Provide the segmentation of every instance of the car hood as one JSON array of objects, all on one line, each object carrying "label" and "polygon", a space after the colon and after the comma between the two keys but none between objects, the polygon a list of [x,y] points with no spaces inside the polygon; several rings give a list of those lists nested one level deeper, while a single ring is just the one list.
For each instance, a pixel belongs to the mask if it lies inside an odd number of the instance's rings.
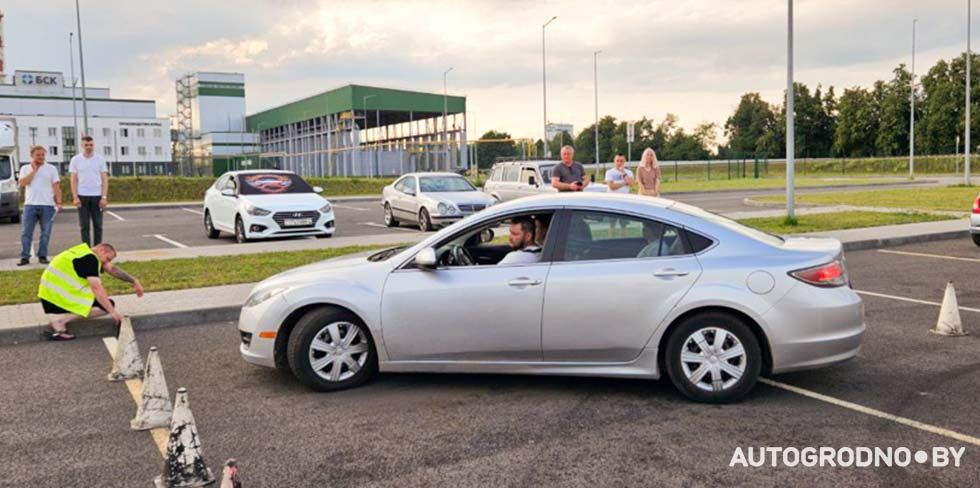
[{"label": "car hood", "polygon": [[313,280],[321,280],[332,275],[342,275],[356,266],[373,264],[368,261],[367,257],[377,252],[377,249],[352,255],[337,257],[291,269],[273,276],[259,283],[256,288],[271,286],[290,285],[307,282]]},{"label": "car hood", "polygon": [[328,201],[316,193],[298,193],[296,194],[260,195],[241,195],[240,198],[258,207],[268,210],[316,210],[324,206]]},{"label": "car hood", "polygon": [[493,202],[493,198],[481,191],[466,191],[462,192],[436,192],[424,193],[423,195],[435,201],[448,202],[456,204],[480,204],[487,205]]}]

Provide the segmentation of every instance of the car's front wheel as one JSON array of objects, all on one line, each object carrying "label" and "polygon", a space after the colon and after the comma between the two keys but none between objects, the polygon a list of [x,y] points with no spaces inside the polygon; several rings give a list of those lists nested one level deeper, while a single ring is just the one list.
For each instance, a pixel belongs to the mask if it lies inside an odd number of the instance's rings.
[{"label": "car's front wheel", "polygon": [[429,214],[426,208],[422,208],[419,213],[418,219],[418,223],[420,230],[424,232],[428,232],[433,229],[431,219]]},{"label": "car's front wheel", "polygon": [[204,225],[207,237],[210,239],[215,239],[219,237],[220,233],[213,225],[211,214],[208,210],[205,210],[204,221]]},{"label": "car's front wheel", "polygon": [[243,221],[240,216],[237,216],[235,224],[235,235],[237,243],[245,243],[249,240],[245,232],[245,229]]},{"label": "car's front wheel", "polygon": [[301,383],[319,391],[330,391],[360,386],[377,372],[377,354],[367,327],[358,317],[344,310],[331,307],[322,307],[308,312],[298,321],[289,338],[287,353],[290,368]]},{"label": "car's front wheel", "polygon": [[978,246],[980,246],[980,234],[972,234],[971,236],[974,243]]},{"label": "car's front wheel", "polygon": [[384,224],[388,227],[397,227],[400,223],[395,218],[390,204],[386,202],[384,205]]},{"label": "car's front wheel", "polygon": [[739,400],[753,388],[760,374],[762,359],[760,346],[753,331],[740,319],[734,315],[721,312],[708,312],[687,318],[671,334],[667,342],[665,365],[672,383],[688,398],[696,401],[710,403],[725,403]]}]

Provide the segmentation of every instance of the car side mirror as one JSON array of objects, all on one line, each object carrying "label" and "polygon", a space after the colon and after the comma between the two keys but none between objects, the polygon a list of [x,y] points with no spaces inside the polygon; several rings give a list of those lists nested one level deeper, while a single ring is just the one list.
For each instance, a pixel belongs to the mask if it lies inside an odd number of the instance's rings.
[{"label": "car side mirror", "polygon": [[235,197],[235,191],[232,189],[227,188],[222,190],[220,192],[222,196],[231,197]]},{"label": "car side mirror", "polygon": [[530,176],[528,180],[529,185],[536,186],[538,186],[538,184],[535,176]]},{"label": "car side mirror", "polygon": [[416,265],[423,269],[433,269],[437,267],[437,258],[435,249],[430,247],[422,250],[416,255],[415,260]]},{"label": "car side mirror", "polygon": [[321,187],[319,186],[316,186],[312,187],[313,192],[319,194],[323,192],[325,190]]},{"label": "car side mirror", "polygon": [[491,242],[495,236],[493,229],[485,229],[479,234],[480,242],[483,243]]},{"label": "car side mirror", "polygon": [[417,193],[413,190],[406,190],[405,193],[406,194],[410,196],[415,196],[416,194]]}]

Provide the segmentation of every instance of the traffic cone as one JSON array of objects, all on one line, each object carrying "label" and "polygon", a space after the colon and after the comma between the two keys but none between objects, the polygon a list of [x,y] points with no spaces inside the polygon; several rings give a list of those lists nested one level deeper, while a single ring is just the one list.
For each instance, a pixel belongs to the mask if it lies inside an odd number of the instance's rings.
[{"label": "traffic cone", "polygon": [[952,282],[948,282],[945,292],[938,320],[934,329],[930,330],[933,334],[948,336],[963,336],[967,333],[963,330],[954,287]]},{"label": "traffic cone", "polygon": [[117,338],[116,352],[114,356],[112,369],[108,376],[108,380],[113,381],[121,381],[129,379],[141,378],[143,374],[144,366],[135,337],[129,317],[125,317],[120,326]]},{"label": "traffic cone", "polygon": [[219,488],[242,488],[242,484],[238,479],[238,471],[236,459],[228,459],[224,466],[222,479]]},{"label": "traffic cone", "polygon": [[170,427],[171,431],[167,448],[167,457],[165,463],[163,475],[157,477],[154,481],[156,488],[193,487],[205,486],[216,482],[213,474],[205,464],[193,415],[189,407],[186,388],[178,388],[176,396],[174,409]]},{"label": "traffic cone", "polygon": [[143,375],[143,386],[141,396],[141,402],[138,408],[135,418],[131,420],[131,429],[136,430],[147,430],[155,428],[166,428],[170,425],[170,421],[173,413],[173,406],[169,396],[169,391],[165,379],[157,348],[151,347],[146,361],[146,365]]}]

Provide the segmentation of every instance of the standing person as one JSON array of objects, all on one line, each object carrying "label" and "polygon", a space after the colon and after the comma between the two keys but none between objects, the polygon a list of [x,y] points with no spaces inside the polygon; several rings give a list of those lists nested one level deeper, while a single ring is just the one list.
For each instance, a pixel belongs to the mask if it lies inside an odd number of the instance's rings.
[{"label": "standing person", "polygon": [[18,266],[28,265],[31,252],[31,247],[35,225],[40,223],[41,233],[37,251],[38,261],[43,264],[48,263],[47,257],[48,245],[56,213],[62,209],[62,198],[60,184],[60,178],[57,168],[45,162],[46,151],[44,147],[36,145],[30,148],[31,164],[21,167],[18,186],[26,189],[26,194],[21,237],[22,251]]},{"label": "standing person", "polygon": [[642,153],[640,165],[637,170],[638,194],[649,196],[660,197],[661,169],[658,164],[656,155],[654,150],[648,147]]},{"label": "standing person", "polygon": [[605,182],[608,186],[611,192],[622,193],[630,193],[631,187],[634,181],[634,174],[626,166],[625,156],[619,152],[614,159],[614,167],[606,172],[605,177]]},{"label": "standing person", "polygon": [[[107,164],[104,158],[94,152],[94,139],[88,135],[81,137],[83,153],[74,156],[71,160],[69,167],[73,203],[78,210],[81,233],[81,240],[91,246],[102,242],[103,226],[103,212],[108,204],[107,198],[109,185]],[[94,235],[90,235],[90,223]]]},{"label": "standing person", "polygon": [[83,242],[58,254],[41,276],[38,293],[44,313],[50,315],[50,326],[52,330],[45,334],[51,340],[61,341],[75,339],[74,335],[68,333],[66,326],[69,322],[80,318],[93,317],[109,314],[118,324],[124,319],[115,307],[114,301],[110,299],[101,278],[103,272],[131,284],[138,298],[145,294],[140,281],[110,263],[116,256],[116,252],[112,244],[102,243],[91,248]]},{"label": "standing person", "polygon": [[574,147],[567,145],[562,147],[560,152],[561,158],[561,164],[556,165],[553,171],[552,182],[552,186],[561,192],[570,191],[582,191],[589,183],[588,177],[586,176],[584,168],[580,163],[573,160],[574,154]]}]

